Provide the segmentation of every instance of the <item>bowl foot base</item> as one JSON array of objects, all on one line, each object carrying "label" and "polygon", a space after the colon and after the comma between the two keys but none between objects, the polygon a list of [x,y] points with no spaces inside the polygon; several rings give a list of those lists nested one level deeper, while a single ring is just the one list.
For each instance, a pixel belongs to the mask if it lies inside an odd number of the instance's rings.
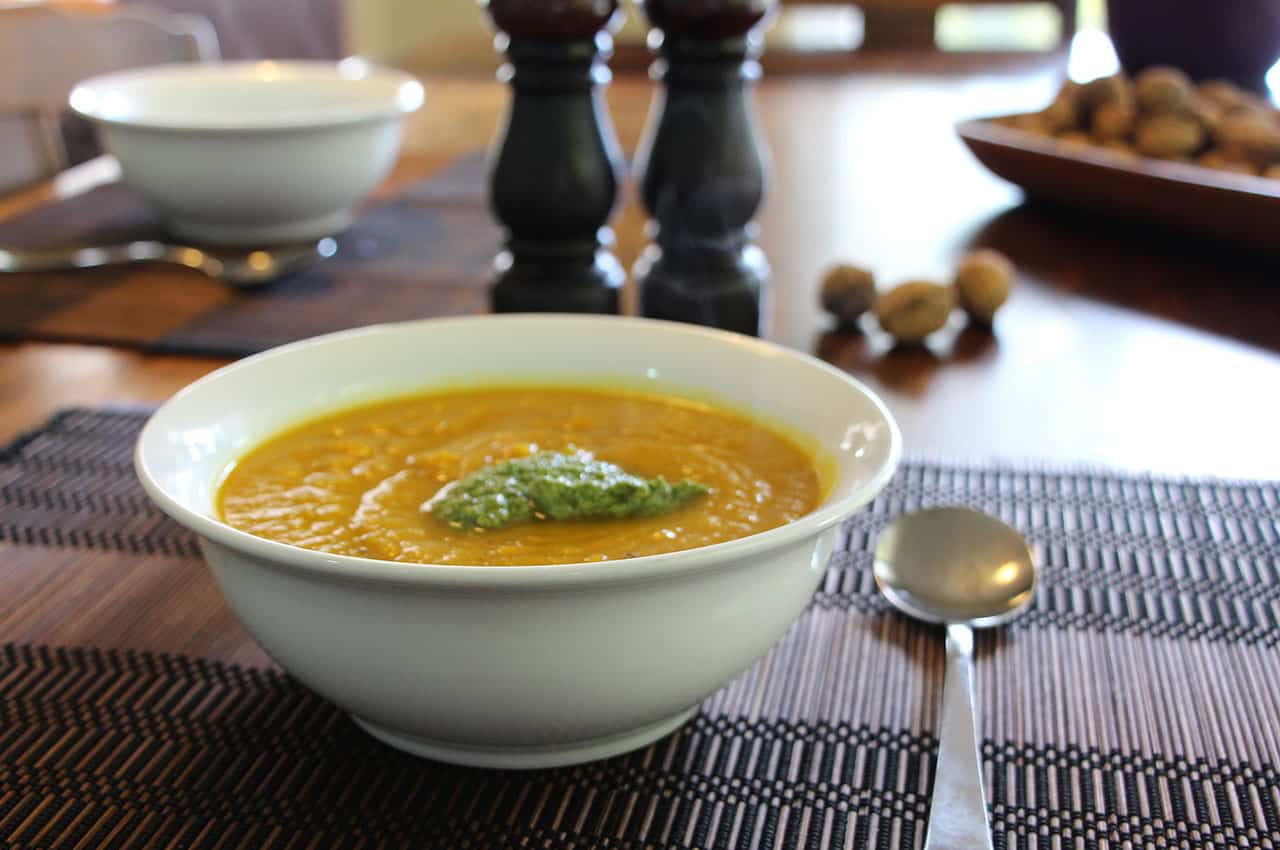
[{"label": "bowl foot base", "polygon": [[423,738],[394,731],[354,716],[353,720],[370,735],[395,748],[415,755],[450,763],[472,767],[512,769],[533,769],[563,766],[604,759],[640,748],[669,734],[689,720],[698,711],[696,706],[676,715],[642,727],[614,735],[562,744],[533,747],[478,747]]},{"label": "bowl foot base", "polygon": [[308,241],[338,234],[351,224],[352,212],[345,210],[310,219],[274,225],[225,225],[175,217],[166,218],[165,225],[175,234],[198,244],[235,245],[258,247]]}]

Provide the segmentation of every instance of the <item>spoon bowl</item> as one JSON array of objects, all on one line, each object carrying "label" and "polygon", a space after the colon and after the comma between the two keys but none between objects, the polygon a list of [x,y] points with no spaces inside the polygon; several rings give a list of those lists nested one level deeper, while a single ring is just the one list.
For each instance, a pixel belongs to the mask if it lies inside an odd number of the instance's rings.
[{"label": "spoon bowl", "polygon": [[1030,551],[1020,534],[1000,520],[978,511],[956,507],[940,507],[906,514],[881,533],[875,553],[874,576],[878,587],[894,606],[917,619],[932,623],[964,622],[979,629],[1004,624],[1025,609],[1033,599],[1036,574]]}]

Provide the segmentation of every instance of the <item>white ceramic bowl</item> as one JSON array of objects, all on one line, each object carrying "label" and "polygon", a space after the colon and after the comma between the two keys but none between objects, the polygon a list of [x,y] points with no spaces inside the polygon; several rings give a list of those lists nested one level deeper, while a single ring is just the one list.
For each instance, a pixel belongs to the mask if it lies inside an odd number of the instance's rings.
[{"label": "white ceramic bowl", "polygon": [[[398,748],[447,761],[480,766],[538,767],[587,761],[639,747],[677,728],[704,698],[745,669],[779,639],[806,605],[825,572],[841,520],[865,504],[889,481],[900,455],[900,433],[881,401],[848,375],[811,357],[747,337],[680,324],[611,317],[528,315],[433,320],[371,327],[285,346],[236,363],[197,381],[162,406],[146,425],[136,449],[136,469],[145,488],[164,511],[195,532],[229,605],[261,646],[301,682],[336,703],[372,734]],[[219,522],[214,511],[215,486],[228,462],[290,424],[358,403],[472,381],[651,385],[662,392],[714,397],[807,434],[833,462],[834,484],[816,511],[791,524],[738,540],[686,551],[606,563],[510,567],[416,565],[325,554],[253,537]]]},{"label": "white ceramic bowl", "polygon": [[260,245],[323,237],[343,229],[350,222],[352,209],[385,178],[399,155],[403,118],[423,103],[422,85],[406,74],[372,67],[355,59],[338,63],[277,61],[163,65],[99,76],[77,84],[70,96],[70,107],[96,124],[105,149],[119,159],[125,181],[146,198],[178,235],[206,243]]}]

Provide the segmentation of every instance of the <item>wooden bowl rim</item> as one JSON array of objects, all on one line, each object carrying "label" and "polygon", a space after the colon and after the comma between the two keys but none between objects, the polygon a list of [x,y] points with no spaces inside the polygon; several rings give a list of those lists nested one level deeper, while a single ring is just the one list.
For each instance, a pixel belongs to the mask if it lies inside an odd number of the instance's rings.
[{"label": "wooden bowl rim", "polygon": [[1082,164],[1109,171],[1145,177],[1167,183],[1213,190],[1236,195],[1243,194],[1262,199],[1280,200],[1280,180],[1260,176],[1221,171],[1194,164],[1166,161],[1138,155],[1136,159],[1129,159],[1099,146],[1066,145],[1053,137],[1048,137],[996,123],[1021,116],[1017,113],[963,120],[956,124],[956,132],[968,144],[977,143],[1037,154],[1067,162]]}]

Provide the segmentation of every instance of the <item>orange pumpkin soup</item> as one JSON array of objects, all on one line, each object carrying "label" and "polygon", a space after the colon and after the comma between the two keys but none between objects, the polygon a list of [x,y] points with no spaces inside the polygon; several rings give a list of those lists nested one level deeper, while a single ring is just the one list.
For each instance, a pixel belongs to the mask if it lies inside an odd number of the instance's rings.
[{"label": "orange pumpkin soup", "polygon": [[[567,387],[511,387],[437,393],[378,403],[318,419],[274,437],[236,462],[228,471],[219,494],[219,510],[229,525],[265,538],[325,552],[407,562],[468,565],[517,565],[604,561],[688,549],[742,537],[791,522],[816,508],[823,488],[813,459],[790,439],[743,416],[699,402],[659,395]],[[497,464],[552,452],[595,459],[636,477],[697,484],[697,494],[661,514],[617,519],[552,519],[542,516],[497,528],[461,527],[434,516],[429,507],[444,487]]]}]

